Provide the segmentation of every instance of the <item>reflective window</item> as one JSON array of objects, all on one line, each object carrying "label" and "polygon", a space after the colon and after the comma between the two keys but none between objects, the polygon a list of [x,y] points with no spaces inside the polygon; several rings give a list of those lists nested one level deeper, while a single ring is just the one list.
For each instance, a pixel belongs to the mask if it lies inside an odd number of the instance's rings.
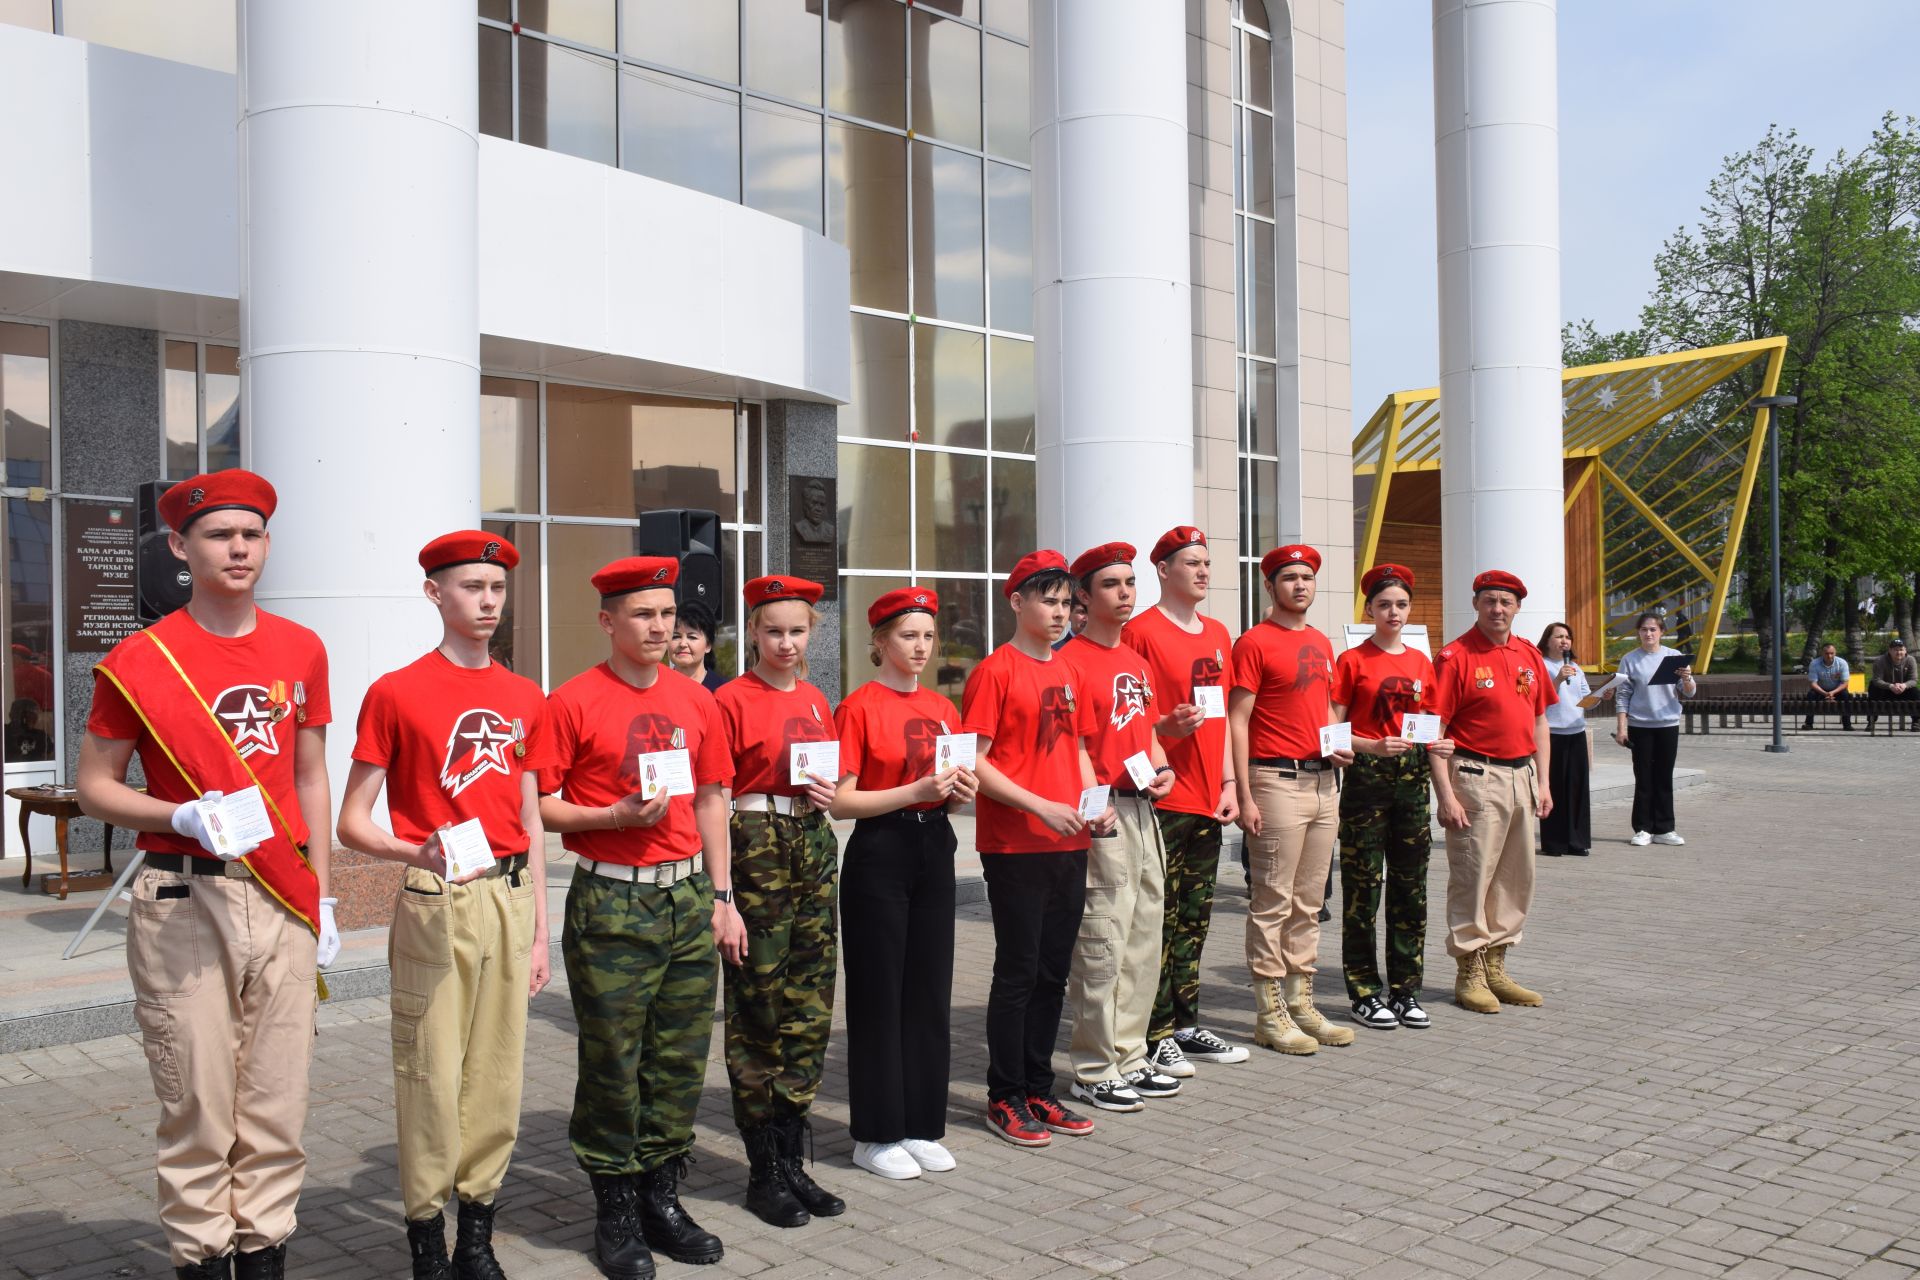
[{"label": "reflective window", "polygon": [[614,43],[615,21],[613,0],[518,0],[518,18],[523,27],[601,49],[611,49]]},{"label": "reflective window", "polygon": [[902,128],[906,128],[905,53],[906,10],[895,0],[836,0],[830,11],[827,35],[828,104],[833,112]]},{"label": "reflective window", "polygon": [[985,38],[986,58],[986,114],[987,150],[992,154],[1024,162],[1030,159],[1029,50],[1026,45],[992,36]]},{"label": "reflective window", "polygon": [[199,404],[198,343],[168,340],[164,343],[163,388],[164,478],[177,481],[198,473],[200,425]]},{"label": "reflective window", "polygon": [[483,134],[510,139],[514,136],[512,108],[513,79],[512,70],[513,41],[509,32],[497,28],[482,26],[479,31],[478,49],[479,103],[479,128]]},{"label": "reflective window", "polygon": [[940,642],[937,657],[922,670],[921,683],[946,696],[957,705],[960,701],[967,675],[990,650],[992,630],[989,603],[1001,600],[996,585],[985,579],[936,576],[928,580],[939,596],[938,638]]},{"label": "reflective window", "polygon": [[923,560],[959,572],[985,572],[986,567],[987,513],[986,505],[988,460],[985,454],[914,450],[916,542]]},{"label": "reflective window", "polygon": [[837,121],[828,125],[828,235],[848,248],[852,305],[902,313],[908,310],[908,254],[906,141],[900,136]]},{"label": "reflective window", "polygon": [[903,447],[845,444],[841,445],[838,482],[839,514],[839,545],[843,568],[910,564],[909,517],[910,468],[913,452]]},{"label": "reflective window", "polygon": [[539,512],[538,437],[538,383],[527,379],[482,377],[480,398],[481,504],[483,510],[497,512]]},{"label": "reflective window", "polygon": [[634,554],[635,529],[629,526],[550,523],[546,528],[547,585],[550,608],[547,637],[550,654],[547,676],[549,690],[606,659],[609,640],[598,624],[599,596],[591,584],[591,575],[610,561]]},{"label": "reflective window", "polygon": [[508,575],[508,594],[490,648],[491,656],[504,666],[539,683],[542,677],[541,657],[544,637],[541,603],[540,567],[543,562],[540,540],[542,526],[537,522],[482,521],[483,530],[501,535],[521,553],[521,561]]},{"label": "reflective window", "polygon": [[642,510],[680,507],[730,512],[736,510],[735,407],[732,402],[672,398],[628,391],[551,383],[547,391],[548,510],[555,515],[633,518]]},{"label": "reflective window", "polygon": [[814,105],[821,104],[821,60],[822,32],[819,0],[744,0],[742,19],[744,51],[744,84],[748,88]]},{"label": "reflective window", "polygon": [[236,5],[233,0],[111,0],[62,0],[60,7],[60,32],[75,38],[161,58],[233,73],[236,67]]},{"label": "reflective window", "polygon": [[1015,459],[996,456],[992,460],[990,496],[993,524],[993,571],[1001,576],[1009,573],[1020,558],[1037,546],[1034,462],[1028,459]]},{"label": "reflective window", "polygon": [[[896,576],[842,576],[841,587],[845,625],[841,628],[842,696],[874,676],[876,669],[872,662],[871,630],[865,624],[866,611],[874,601],[887,592],[910,584],[908,577],[904,574]],[[843,465],[840,482],[845,485],[846,473]]]},{"label": "reflective window", "polygon": [[985,339],[981,333],[922,324],[914,326],[914,397],[916,437],[920,442],[976,449],[986,449],[986,402]]},{"label": "reflective window", "polygon": [[239,402],[240,381],[237,346],[167,338],[162,342],[162,443],[164,478],[176,481],[198,473],[242,466]]},{"label": "reflective window", "polygon": [[[0,501],[0,539],[6,553],[6,591],[0,628],[9,646],[1,660],[8,713],[4,756],[7,763],[43,761],[54,759],[56,640],[53,629],[53,502],[22,497]],[[51,487],[53,390],[50,329],[37,325],[0,323],[0,422],[4,422],[5,486],[16,489]]]},{"label": "reflective window", "polygon": [[0,25],[18,26],[47,33],[54,31],[52,0],[0,0]]},{"label": "reflective window", "polygon": [[237,347],[207,344],[204,348],[205,371],[204,388],[204,419],[206,426],[206,470],[215,471],[241,466],[239,406],[240,379]]},{"label": "reflective window", "polygon": [[911,124],[916,136],[930,137],[976,149],[981,146],[981,35],[977,29],[954,22],[924,8],[913,8],[909,14],[909,40],[912,69]]},{"label": "reflective window", "polygon": [[745,156],[745,204],[817,231],[823,231],[822,152],[821,117],[815,113],[752,97],[746,100],[743,141]]},{"label": "reflective window", "polygon": [[1266,598],[1257,571],[1258,558],[1280,539],[1279,482],[1279,308],[1282,303],[1277,257],[1278,157],[1274,113],[1274,63],[1265,7],[1257,0],[1237,0],[1232,27],[1234,204],[1236,336],[1239,439],[1241,626],[1251,626],[1263,613]]},{"label": "reflective window", "polygon": [[1035,425],[1034,348],[1033,342],[997,337],[990,341],[990,375],[992,414],[992,446],[994,450],[1024,454],[1033,454]]},{"label": "reflective window", "polygon": [[740,193],[739,122],[739,94],[644,68],[623,67],[620,108],[622,135],[621,168],[737,202]]},{"label": "reflective window", "polygon": [[1029,16],[1030,0],[984,0],[983,22],[986,26],[1024,41],[1030,39]]},{"label": "reflective window", "polygon": [[1025,333],[1033,330],[1032,313],[1033,279],[1031,172],[1026,169],[990,161],[987,166],[988,198],[988,262],[992,328]]},{"label": "reflective window", "polygon": [[972,156],[916,140],[912,145],[912,256],[914,267],[913,309],[918,313],[966,324],[984,324],[984,238],[981,161]]},{"label": "reflective window", "polygon": [[622,0],[622,36],[624,53],[721,81],[737,84],[739,67],[739,14],[733,3],[708,0]]},{"label": "reflective window", "polygon": [[606,164],[615,163],[615,82],[614,61],[541,40],[523,38],[518,41],[519,141]]},{"label": "reflective window", "polygon": [[842,436],[904,441],[910,437],[909,402],[908,326],[902,321],[856,313],[852,316],[851,351],[852,401],[839,412],[839,431]]}]

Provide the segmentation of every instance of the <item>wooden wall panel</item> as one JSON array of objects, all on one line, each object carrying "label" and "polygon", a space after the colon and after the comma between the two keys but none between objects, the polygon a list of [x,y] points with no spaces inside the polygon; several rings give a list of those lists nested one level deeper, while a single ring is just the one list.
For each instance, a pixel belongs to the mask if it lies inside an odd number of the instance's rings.
[{"label": "wooden wall panel", "polygon": [[[1584,485],[1565,517],[1565,564],[1568,622],[1574,634],[1575,652],[1584,665],[1603,664],[1603,609],[1598,587],[1599,546],[1597,520],[1599,497],[1598,477]],[[1570,490],[1588,463],[1584,459],[1567,462],[1567,486]]]}]

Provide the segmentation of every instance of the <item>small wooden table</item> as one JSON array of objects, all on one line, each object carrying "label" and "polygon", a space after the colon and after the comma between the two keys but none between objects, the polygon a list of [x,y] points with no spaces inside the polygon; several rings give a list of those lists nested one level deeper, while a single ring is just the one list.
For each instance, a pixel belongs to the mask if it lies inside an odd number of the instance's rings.
[{"label": "small wooden table", "polygon": [[[30,818],[38,813],[54,820],[57,848],[61,867],[58,880],[49,872],[43,879],[44,888],[65,901],[69,888],[69,859],[68,824],[71,819],[83,816],[74,787],[48,785],[7,789],[6,795],[18,802],[21,841],[26,864],[22,881],[23,889],[32,883],[32,851],[28,835]],[[111,879],[113,872],[111,860],[112,825],[103,824],[105,831],[103,846],[105,862],[104,875]]]}]

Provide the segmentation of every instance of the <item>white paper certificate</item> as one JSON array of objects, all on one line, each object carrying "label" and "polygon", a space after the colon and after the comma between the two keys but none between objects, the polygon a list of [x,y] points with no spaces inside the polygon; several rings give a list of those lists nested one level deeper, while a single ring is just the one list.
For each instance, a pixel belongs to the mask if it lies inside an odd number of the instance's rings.
[{"label": "white paper certificate", "polygon": [[1078,810],[1081,817],[1088,821],[1096,820],[1104,813],[1109,803],[1110,787],[1106,785],[1097,785],[1086,789],[1081,793]]},{"label": "white paper certificate", "polygon": [[936,775],[950,768],[963,767],[971,770],[976,767],[977,735],[973,733],[937,735],[935,741],[934,761]]},{"label": "white paper certificate", "polygon": [[1324,758],[1340,751],[1351,751],[1352,745],[1351,722],[1341,722],[1321,727],[1319,731],[1321,754]]},{"label": "white paper certificate", "polygon": [[1193,688],[1193,703],[1203,711],[1205,719],[1215,719],[1226,718],[1226,710],[1225,689],[1216,685],[1198,685]]},{"label": "white paper certificate", "polygon": [[803,786],[816,779],[836,784],[840,776],[839,759],[839,745],[837,740],[795,743],[790,746],[789,784]]},{"label": "white paper certificate", "polygon": [[480,819],[475,818],[444,828],[439,832],[441,847],[447,858],[448,868],[445,879],[456,880],[491,869],[495,862],[494,854]]},{"label": "white paper certificate", "polygon": [[1441,719],[1437,714],[1403,713],[1401,736],[1411,743],[1422,744],[1438,741],[1441,735]]},{"label": "white paper certificate", "polygon": [[273,829],[258,786],[254,785],[238,791],[226,793],[217,801],[199,800],[207,831],[219,856],[230,859],[272,837]]},{"label": "white paper certificate", "polygon": [[1144,790],[1154,782],[1157,770],[1145,751],[1135,753],[1123,762],[1136,788]]},{"label": "white paper certificate", "polygon": [[695,789],[688,752],[684,748],[666,751],[640,754],[637,758],[637,774],[640,780],[640,791],[643,802],[652,799],[663,790],[670,796],[694,795]]}]

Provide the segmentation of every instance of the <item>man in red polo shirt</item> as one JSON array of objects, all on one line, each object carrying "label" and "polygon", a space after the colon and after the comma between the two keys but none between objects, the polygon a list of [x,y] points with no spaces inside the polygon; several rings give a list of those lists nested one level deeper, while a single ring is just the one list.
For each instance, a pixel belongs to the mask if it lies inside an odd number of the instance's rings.
[{"label": "man in red polo shirt", "polygon": [[1533,644],[1511,632],[1512,621],[1527,593],[1519,577],[1492,569],[1473,579],[1476,624],[1436,654],[1435,707],[1456,747],[1447,766],[1434,771],[1433,780],[1449,858],[1447,951],[1457,960],[1456,1003],[1474,1012],[1497,1013],[1501,1002],[1537,1007],[1543,998],[1509,978],[1504,953],[1519,941],[1533,893],[1537,821],[1550,813],[1553,799],[1546,783],[1550,741],[1546,710],[1554,703],[1553,681],[1545,660]]},{"label": "man in red polo shirt", "polygon": [[1240,637],[1233,650],[1233,685],[1228,705],[1239,791],[1240,823],[1248,839],[1250,897],[1245,945],[1257,1003],[1256,1043],[1289,1054],[1312,1054],[1321,1045],[1350,1045],[1354,1031],[1327,1023],[1312,1003],[1319,935],[1319,921],[1338,825],[1335,768],[1352,762],[1350,750],[1322,757],[1319,730],[1331,722],[1332,649],[1325,635],[1306,622],[1322,560],[1316,549],[1293,543],[1265,554],[1260,567],[1273,608],[1268,617]]},{"label": "man in red polo shirt", "polygon": [[1145,657],[1156,696],[1154,733],[1174,774],[1171,790],[1155,806],[1167,858],[1161,968],[1148,1034],[1150,1065],[1165,1075],[1183,1079],[1194,1074],[1192,1062],[1237,1063],[1248,1060],[1248,1051],[1199,1025],[1199,964],[1210,924],[1224,825],[1238,819],[1238,806],[1225,707],[1226,686],[1230,685],[1232,639],[1223,623],[1198,612],[1210,583],[1210,555],[1204,531],[1192,526],[1177,526],[1161,536],[1150,553],[1159,579],[1159,603],[1131,618],[1124,629],[1125,642]]},{"label": "man in red polo shirt", "polygon": [[565,683],[550,696],[555,762],[540,772],[541,819],[578,858],[567,899],[562,948],[578,1029],[578,1077],[570,1129],[573,1151],[592,1182],[597,1205],[596,1254],[603,1273],[615,1280],[644,1280],[655,1273],[648,1245],[681,1262],[711,1263],[723,1256],[722,1243],[688,1217],[676,1194],[693,1142],[693,1122],[706,1072],[717,977],[713,953],[736,965],[746,957],[746,932],[733,901],[725,790],[734,776],[725,730],[714,695],[665,664],[675,618],[678,563],[669,557],[631,557],[607,564],[591,579],[602,600],[597,623],[610,639],[609,659]]}]

